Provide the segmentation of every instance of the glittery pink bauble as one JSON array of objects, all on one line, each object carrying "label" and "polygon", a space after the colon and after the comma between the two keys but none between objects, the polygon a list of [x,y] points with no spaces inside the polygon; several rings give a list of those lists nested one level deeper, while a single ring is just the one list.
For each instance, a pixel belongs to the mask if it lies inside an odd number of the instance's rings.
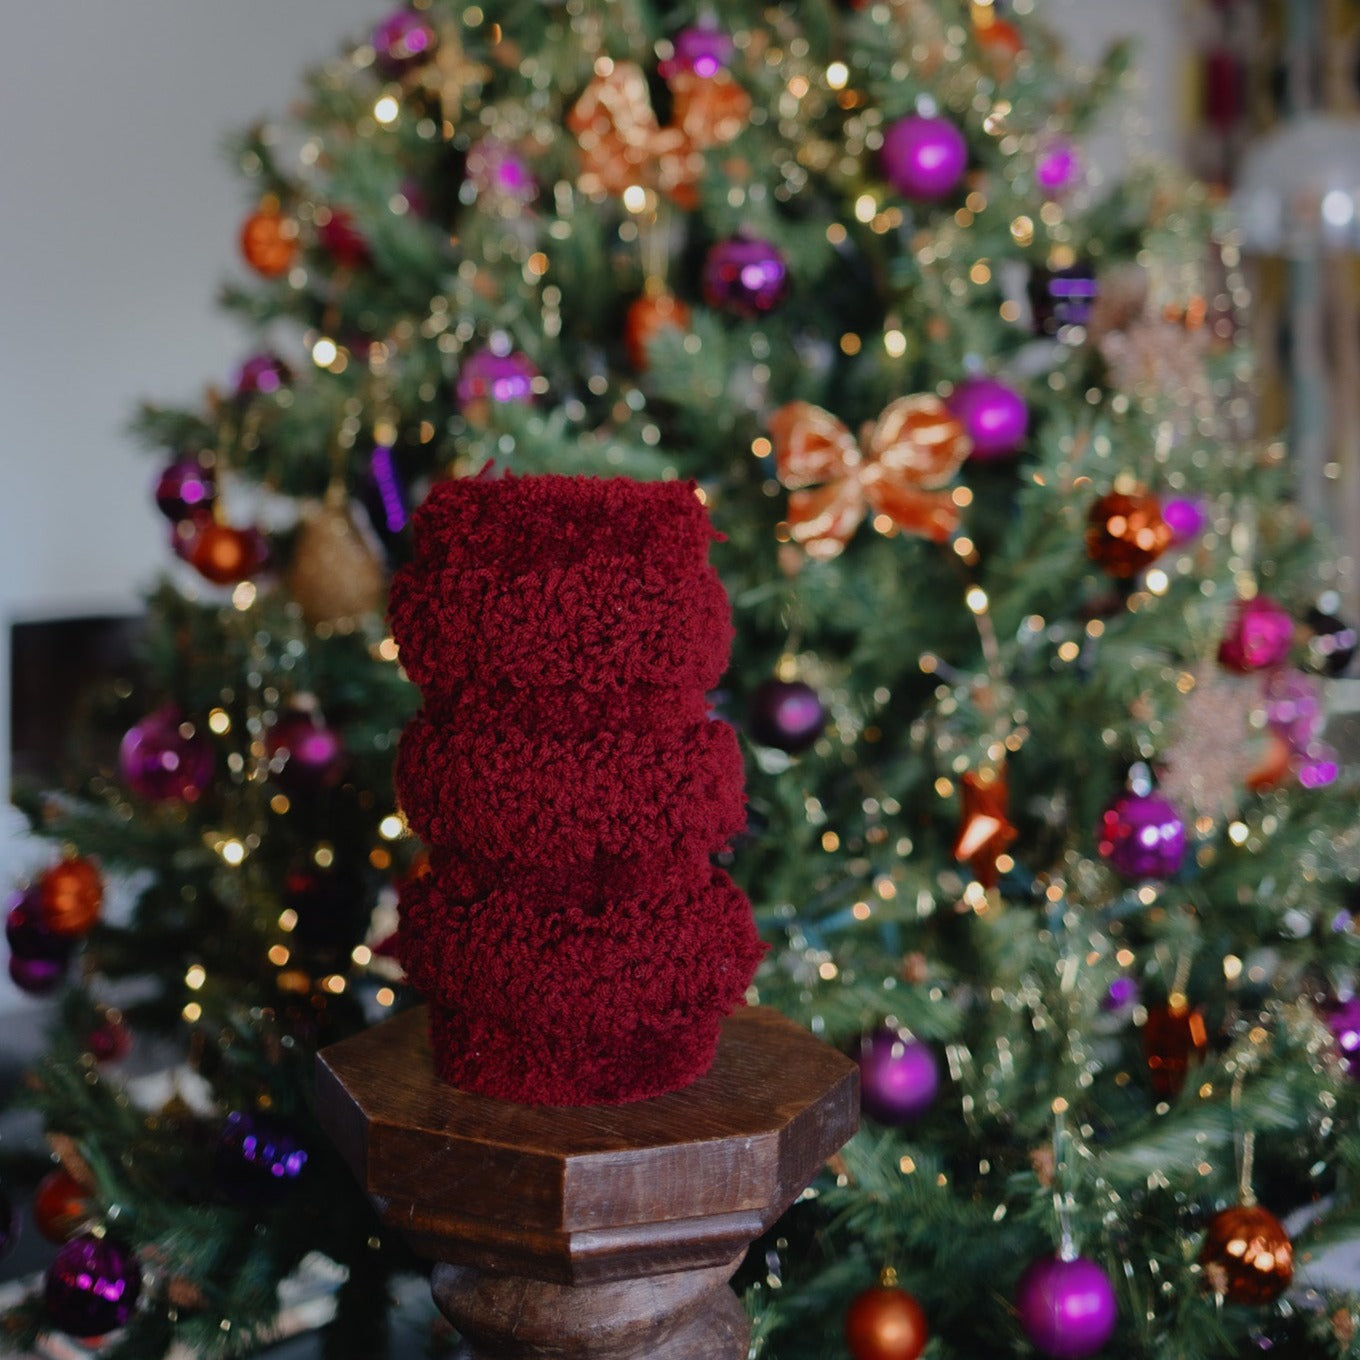
[{"label": "glittery pink bauble", "polygon": [[772,242],[754,238],[738,237],[716,243],[709,250],[703,267],[703,288],[705,299],[710,305],[749,320],[754,320],[773,311],[784,298],[789,282],[787,264],[780,250]]},{"label": "glittery pink bauble", "polygon": [[1016,390],[993,378],[981,377],[965,381],[957,387],[948,402],[949,410],[963,425],[971,441],[973,461],[987,461],[1004,458],[1015,453],[1022,445],[1028,433],[1029,413],[1025,400]]},{"label": "glittery pink bauble", "polygon": [[1291,647],[1294,625],[1292,617],[1282,606],[1265,596],[1259,595],[1251,599],[1237,601],[1230,619],[1227,633],[1219,646],[1218,661],[1228,669],[1241,672],[1265,669],[1279,664],[1285,660]]},{"label": "glittery pink bauble", "polygon": [[456,392],[460,406],[465,412],[476,403],[484,402],[528,404],[534,400],[533,384],[539,372],[526,355],[516,350],[503,355],[487,348],[473,354],[462,364],[457,381]]},{"label": "glittery pink bauble", "polygon": [[1080,1256],[1068,1261],[1057,1256],[1038,1259],[1026,1270],[1017,1287],[1016,1310],[1022,1329],[1035,1347],[1058,1360],[1079,1360],[1097,1353],[1112,1336],[1118,1317],[1116,1296],[1108,1275],[1096,1262]]},{"label": "glittery pink bauble", "polygon": [[129,729],[119,746],[119,769],[124,782],[134,794],[151,802],[195,801],[212,780],[214,765],[212,745],[205,736],[190,725],[187,732],[179,714],[170,708],[153,712]]},{"label": "glittery pink bauble", "polygon": [[1117,873],[1129,880],[1170,878],[1180,869],[1187,849],[1186,827],[1181,815],[1168,799],[1156,794],[1125,792],[1104,812],[1098,831],[1098,850]]},{"label": "glittery pink bauble", "polygon": [[965,136],[953,122],[941,116],[912,115],[892,123],[884,137],[881,156],[884,175],[896,190],[908,198],[924,201],[933,201],[947,196],[959,186],[967,169],[968,151]]}]

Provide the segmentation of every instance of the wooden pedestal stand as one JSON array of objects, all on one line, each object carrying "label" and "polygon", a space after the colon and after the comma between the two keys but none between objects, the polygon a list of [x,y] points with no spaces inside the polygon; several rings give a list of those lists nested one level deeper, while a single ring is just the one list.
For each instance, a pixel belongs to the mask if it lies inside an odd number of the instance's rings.
[{"label": "wooden pedestal stand", "polygon": [[438,1307],[467,1341],[466,1360],[606,1360],[745,1360],[748,1322],[728,1282],[750,1242],[774,1222],[858,1125],[858,1074],[855,1064],[773,1011],[749,1007],[726,1020],[716,1063],[706,1076],[682,1091],[630,1105],[560,1108],[517,1105],[459,1091],[434,1076],[423,1009],[411,1011],[322,1051],[319,1058],[319,1107],[330,1134],[387,1223],[402,1232],[417,1252],[436,1261],[431,1284]]}]

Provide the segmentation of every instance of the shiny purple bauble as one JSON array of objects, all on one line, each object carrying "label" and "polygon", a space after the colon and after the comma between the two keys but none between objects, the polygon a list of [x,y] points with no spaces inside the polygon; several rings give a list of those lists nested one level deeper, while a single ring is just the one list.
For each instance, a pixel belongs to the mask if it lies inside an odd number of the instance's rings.
[{"label": "shiny purple bauble", "polygon": [[163,709],[150,714],[130,728],[123,738],[119,750],[119,770],[123,781],[134,794],[150,802],[196,801],[212,780],[214,769],[214,756],[211,742],[197,729],[185,724],[178,712],[172,709]]},{"label": "shiny purple bauble", "polygon": [[826,708],[815,689],[803,682],[771,679],[758,686],[751,698],[747,716],[747,728],[752,738],[760,744],[791,753],[802,751],[814,744],[824,729],[827,718]]},{"label": "shiny purple bauble", "polygon": [[1294,623],[1289,613],[1269,597],[1259,595],[1249,600],[1238,600],[1230,620],[1227,633],[1220,644],[1218,662],[1227,669],[1243,673],[1273,667],[1283,662],[1289,654],[1293,639]]},{"label": "shiny purple bauble", "polygon": [[900,1125],[919,1117],[933,1104],[939,1089],[940,1077],[936,1058],[928,1045],[889,1027],[883,1027],[862,1038],[858,1060],[861,1077],[861,1108],[865,1114],[883,1124]]},{"label": "shiny purple bauble", "polygon": [[1022,1276],[1016,1291],[1016,1310],[1022,1330],[1037,1349],[1058,1360],[1078,1360],[1098,1353],[1114,1332],[1118,1315],[1116,1296],[1108,1274],[1095,1262],[1082,1256],[1068,1261],[1056,1256],[1036,1260]]},{"label": "shiny purple bauble", "polygon": [[235,390],[237,398],[243,398],[258,394],[270,395],[279,392],[292,380],[292,370],[278,355],[267,352],[260,352],[249,357],[243,362],[237,372]]},{"label": "shiny purple bauble", "polygon": [[1323,1011],[1323,1019],[1334,1037],[1343,1070],[1352,1078],[1360,1079],[1360,996],[1354,996],[1347,999],[1330,1003]]},{"label": "shiny purple bauble", "polygon": [[1062,138],[1055,138],[1045,143],[1036,157],[1035,179],[1040,189],[1050,196],[1060,195],[1074,184],[1081,171],[1080,158],[1074,145]]},{"label": "shiny purple bauble", "polygon": [[502,355],[488,348],[473,353],[463,364],[457,380],[456,393],[460,407],[466,413],[470,408],[487,401],[499,404],[528,404],[534,400],[533,384],[539,372],[526,355],[516,350]]},{"label": "shiny purple bauble", "polygon": [[1172,543],[1183,544],[1199,537],[1208,525],[1208,508],[1202,499],[1186,497],[1174,497],[1163,500],[1161,506],[1162,518],[1172,532]]},{"label": "shiny purple bauble", "polygon": [[280,762],[275,776],[284,787],[297,792],[332,787],[339,782],[346,763],[346,754],[343,740],[337,732],[308,713],[294,712],[282,715],[267,736],[266,745],[271,761]]},{"label": "shiny purple bauble", "polygon": [[400,9],[379,23],[372,33],[371,42],[378,67],[387,74],[394,75],[428,57],[436,46],[437,38],[434,28],[424,15],[408,9]]},{"label": "shiny purple bauble", "polygon": [[972,445],[970,457],[976,463],[1009,457],[1022,446],[1028,433],[1029,413],[1025,400],[1016,390],[993,378],[981,377],[965,381],[957,387],[948,402],[949,410],[964,426]]},{"label": "shiny purple bauble", "polygon": [[43,921],[39,889],[35,886],[12,897],[6,919],[5,934],[13,956],[27,960],[41,960],[66,964],[75,948],[75,938],[56,934]]},{"label": "shiny purple bauble", "polygon": [[466,178],[479,195],[489,197],[495,206],[525,206],[539,194],[537,181],[525,160],[514,148],[498,138],[487,136],[475,142],[469,150],[466,162]]},{"label": "shiny purple bauble", "polygon": [[267,1204],[281,1200],[303,1175],[309,1156],[294,1134],[277,1121],[245,1111],[235,1111],[228,1115],[218,1138],[216,1166],[223,1188],[232,1199],[244,1204]]},{"label": "shiny purple bauble", "polygon": [[1101,1009],[1109,1013],[1119,1013],[1132,1009],[1140,1001],[1140,989],[1136,980],[1127,976],[1116,977],[1110,984],[1100,1004]]},{"label": "shiny purple bauble", "polygon": [[700,25],[684,29],[674,38],[674,57],[662,72],[668,77],[676,71],[687,70],[702,78],[710,78],[731,64],[735,50],[732,38],[726,33],[712,26]]},{"label": "shiny purple bauble", "polygon": [[1170,878],[1180,869],[1187,850],[1187,835],[1184,820],[1170,801],[1154,793],[1125,792],[1104,813],[1098,831],[1098,851],[1118,874],[1129,880]]},{"label": "shiny purple bauble", "polygon": [[18,1241],[21,1231],[20,1218],[12,1197],[0,1186],[0,1260],[10,1253]]},{"label": "shiny purple bauble", "polygon": [[97,1337],[127,1324],[137,1301],[143,1280],[134,1253],[114,1240],[85,1233],[62,1245],[47,1271],[44,1292],[48,1313],[57,1329],[76,1337]]},{"label": "shiny purple bauble", "polygon": [[67,964],[65,960],[24,957],[13,953],[8,960],[8,972],[13,984],[26,994],[39,997],[51,994],[60,987],[66,974]]},{"label": "shiny purple bauble", "polygon": [[159,474],[154,491],[157,507],[168,520],[175,524],[207,514],[215,501],[217,491],[215,473],[190,454],[175,459]]},{"label": "shiny purple bauble", "polygon": [[703,268],[702,282],[704,296],[709,305],[748,320],[754,320],[773,311],[785,297],[789,283],[787,263],[779,249],[772,242],[756,238],[736,237],[714,244],[708,251]]},{"label": "shiny purple bauble", "polygon": [[883,172],[890,184],[905,197],[920,201],[938,200],[952,193],[962,181],[967,168],[968,148],[964,135],[953,122],[941,116],[932,117],[916,114],[897,120],[885,132],[881,155]]}]

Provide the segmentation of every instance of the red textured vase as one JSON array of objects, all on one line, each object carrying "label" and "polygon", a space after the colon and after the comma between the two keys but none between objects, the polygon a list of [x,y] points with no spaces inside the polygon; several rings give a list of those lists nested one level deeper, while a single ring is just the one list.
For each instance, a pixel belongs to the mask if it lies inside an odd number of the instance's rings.
[{"label": "red textured vase", "polygon": [[422,690],[424,710],[404,732],[396,768],[397,795],[412,827],[431,847],[431,871],[403,888],[397,951],[412,981],[430,1000],[432,1044],[439,1076],[468,1091],[521,1102],[567,1105],[629,1102],[683,1087],[712,1065],[722,1018],[740,1003],[762,953],[746,897],[710,860],[745,823],[741,754],[731,729],[709,717],[705,695],[725,670],[732,631],[727,596],[706,557],[714,532],[691,484],[544,476],[462,479],[438,484],[415,516],[415,556],[393,579],[390,618],[406,671]]}]

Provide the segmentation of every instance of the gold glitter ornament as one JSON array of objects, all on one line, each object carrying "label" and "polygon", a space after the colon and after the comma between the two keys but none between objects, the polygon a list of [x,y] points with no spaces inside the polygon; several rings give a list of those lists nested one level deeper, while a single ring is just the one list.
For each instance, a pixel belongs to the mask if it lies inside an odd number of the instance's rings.
[{"label": "gold glitter ornament", "polygon": [[365,538],[352,515],[343,491],[331,490],[323,503],[306,515],[295,543],[293,558],[287,576],[287,586],[309,625],[350,626],[365,616],[380,612],[385,601],[386,574],[378,555]]}]

